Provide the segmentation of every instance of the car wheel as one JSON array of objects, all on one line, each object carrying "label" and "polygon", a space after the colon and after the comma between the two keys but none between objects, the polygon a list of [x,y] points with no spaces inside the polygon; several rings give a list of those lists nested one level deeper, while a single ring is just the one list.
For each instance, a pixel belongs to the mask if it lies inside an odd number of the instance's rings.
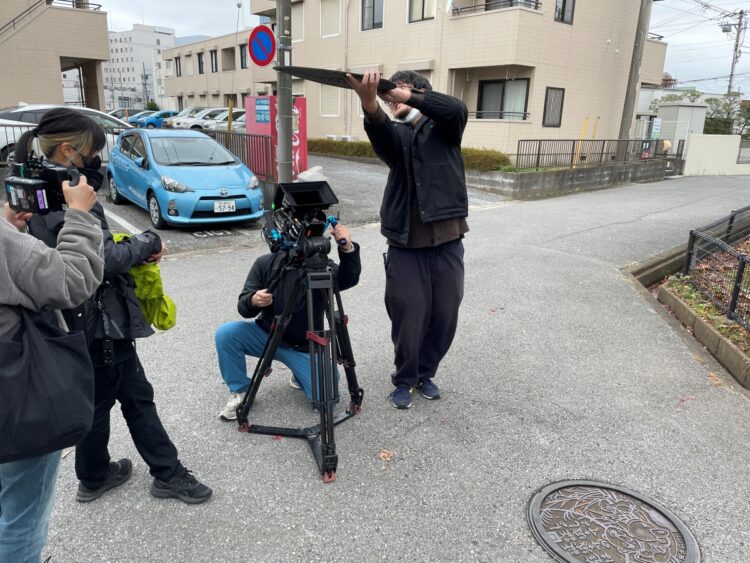
[{"label": "car wheel", "polygon": [[107,194],[109,201],[116,205],[124,204],[125,200],[119,193],[113,176],[109,175],[108,178],[108,190]]},{"label": "car wheel", "polygon": [[147,126],[147,128],[155,128],[155,125],[153,123],[149,123]]},{"label": "car wheel", "polygon": [[14,150],[15,144],[10,144],[4,148],[0,152],[0,161],[5,162],[7,166],[11,166],[14,158]]},{"label": "car wheel", "polygon": [[157,229],[163,229],[167,228],[167,223],[163,218],[158,200],[154,193],[150,193],[148,197],[148,204],[149,216],[153,226]]},{"label": "car wheel", "polygon": [[198,125],[195,125],[190,128],[194,130],[198,129],[202,129],[202,127]]}]

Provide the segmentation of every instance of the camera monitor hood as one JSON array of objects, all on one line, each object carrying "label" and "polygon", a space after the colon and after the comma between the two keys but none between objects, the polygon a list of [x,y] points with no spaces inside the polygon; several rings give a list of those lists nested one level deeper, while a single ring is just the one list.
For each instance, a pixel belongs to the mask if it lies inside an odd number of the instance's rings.
[{"label": "camera monitor hood", "polygon": [[340,203],[327,181],[312,181],[310,182],[286,183],[279,183],[274,198],[274,209],[280,209],[284,207],[291,208],[298,212],[303,214],[309,211],[324,210],[331,206]]}]

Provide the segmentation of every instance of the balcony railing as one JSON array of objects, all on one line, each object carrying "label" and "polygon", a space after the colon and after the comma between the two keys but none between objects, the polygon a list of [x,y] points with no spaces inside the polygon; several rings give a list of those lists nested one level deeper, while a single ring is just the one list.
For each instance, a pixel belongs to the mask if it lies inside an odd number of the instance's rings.
[{"label": "balcony railing", "polygon": [[514,7],[522,7],[537,10],[541,10],[542,2],[538,0],[491,0],[483,3],[475,3],[465,6],[453,6],[452,11],[453,15],[456,16],[470,13],[474,13]]},{"label": "balcony railing", "polygon": [[531,114],[527,112],[500,111],[498,110],[485,110],[483,111],[473,111],[468,113],[470,118],[482,119],[505,120],[513,120],[520,121],[527,120]]},{"label": "balcony railing", "polygon": [[102,5],[80,0],[38,0],[37,2],[29,6],[15,17],[1,26],[0,27],[0,37],[7,31],[16,29],[22,20],[33,13],[36,9],[44,5],[50,6],[50,5],[67,7],[95,11],[99,11]]}]

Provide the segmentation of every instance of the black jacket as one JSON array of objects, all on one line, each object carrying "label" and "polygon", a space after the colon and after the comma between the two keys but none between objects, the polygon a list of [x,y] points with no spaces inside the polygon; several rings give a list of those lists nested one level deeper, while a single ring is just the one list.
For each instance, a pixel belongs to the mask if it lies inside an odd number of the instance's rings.
[{"label": "black jacket", "polygon": [[[257,317],[256,323],[269,333],[274,317],[281,314],[294,286],[294,282],[298,275],[298,270],[292,269],[285,271],[280,282],[274,291],[272,304],[262,309],[251,305],[251,298],[257,291],[267,288],[285,261],[284,254],[280,252],[264,255],[257,259],[251,268],[242,291],[238,299],[238,313],[245,318]],[[361,268],[359,245],[354,242],[355,251],[348,253],[339,250],[340,265],[336,265],[333,261],[329,260],[334,272],[334,282],[341,292],[358,284]],[[283,337],[283,342],[291,346],[302,346],[306,344],[307,318],[307,304],[306,291],[303,290],[302,296],[298,301]],[[322,329],[324,305],[321,294],[317,291],[313,305],[315,329]]]},{"label": "black jacket", "polygon": [[409,230],[409,217],[412,193],[417,194],[420,219],[424,224],[441,220],[468,217],[468,200],[461,146],[462,135],[467,123],[468,111],[465,103],[451,96],[431,91],[424,94],[413,94],[408,104],[420,110],[423,115],[415,127],[390,120],[379,107],[376,115],[365,117],[365,130],[377,155],[390,169],[381,206],[381,234],[401,245],[407,244]]},{"label": "black jacket", "polygon": [[[154,331],[144,317],[134,290],[135,284],[128,272],[129,269],[144,262],[151,255],[161,251],[161,238],[155,233],[147,231],[120,243],[114,242],[102,207],[98,202],[90,212],[101,222],[104,238],[104,281],[93,298],[80,308],[66,312],[65,316],[70,328],[80,330],[85,329],[90,340],[106,338],[102,316],[98,304],[99,300],[108,316],[109,322],[108,336],[114,340],[128,340],[150,336]],[[64,224],[64,212],[54,212],[44,216],[34,215],[29,223],[30,233],[52,247],[56,245],[57,235]],[[83,313],[85,320],[80,319]]]}]

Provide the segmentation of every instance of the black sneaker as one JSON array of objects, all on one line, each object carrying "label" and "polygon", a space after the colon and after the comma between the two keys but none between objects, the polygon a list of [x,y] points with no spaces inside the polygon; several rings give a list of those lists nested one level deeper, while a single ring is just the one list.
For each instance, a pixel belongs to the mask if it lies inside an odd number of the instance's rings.
[{"label": "black sneaker", "polygon": [[440,388],[430,379],[428,379],[423,381],[418,384],[418,388],[422,396],[429,400],[433,400],[440,399]]},{"label": "black sneaker", "polygon": [[108,469],[107,475],[103,483],[98,488],[90,488],[79,482],[78,489],[76,495],[76,500],[80,502],[90,502],[99,498],[107,491],[123,484],[129,479],[132,473],[132,464],[129,459],[123,458],[116,462],[110,462]]},{"label": "black sneaker", "polygon": [[393,407],[400,409],[409,409],[412,405],[412,396],[413,388],[399,386],[389,395]]},{"label": "black sneaker", "polygon": [[188,469],[185,469],[166,482],[155,478],[151,486],[150,491],[153,496],[160,498],[177,498],[188,504],[198,504],[207,500],[212,495],[212,489],[199,482]]}]

